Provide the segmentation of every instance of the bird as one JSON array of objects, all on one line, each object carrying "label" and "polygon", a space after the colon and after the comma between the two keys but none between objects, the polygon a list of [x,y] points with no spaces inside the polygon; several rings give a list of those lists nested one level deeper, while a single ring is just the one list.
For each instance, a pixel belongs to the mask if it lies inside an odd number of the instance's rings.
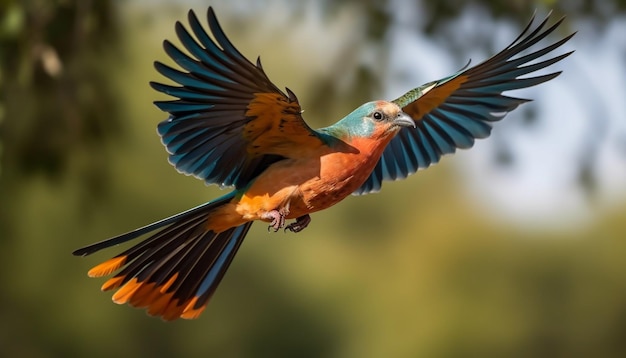
[{"label": "bird", "polygon": [[129,232],[74,250],[73,255],[84,256],[144,236],[148,237],[87,271],[90,277],[112,276],[101,287],[102,291],[116,290],[111,299],[118,304],[130,304],[166,321],[197,318],[205,309],[254,221],[267,222],[269,231],[300,232],[311,223],[310,214],[330,207],[352,194],[356,196],[379,191],[383,182],[401,179],[437,163],[443,155],[472,147],[475,140],[489,137],[494,123],[529,99],[507,96],[503,92],[531,87],[553,79],[563,71],[544,74],[534,73],[567,58],[574,50],[558,55],[549,54],[574,37],[575,32],[537,50],[528,50],[556,30],[563,22],[564,16],[550,24],[551,12],[537,26],[534,15],[518,37],[500,52],[473,67],[466,66],[450,76],[415,87],[393,101],[375,100],[363,104],[332,125],[314,130],[303,120],[303,111],[295,94],[286,87],[284,92],[269,80],[258,57],[255,63],[247,59],[229,40],[218,21],[213,8],[209,7],[207,13],[208,32],[192,9],[188,13],[188,26],[176,21],[175,32],[186,53],[166,39],[163,43],[164,50],[179,68],[156,61],[154,65],[157,71],[175,84],[150,82],[151,88],[172,98],[153,102],[168,115],[156,128],[168,155],[169,161],[179,172],[232,190],[219,198]]}]

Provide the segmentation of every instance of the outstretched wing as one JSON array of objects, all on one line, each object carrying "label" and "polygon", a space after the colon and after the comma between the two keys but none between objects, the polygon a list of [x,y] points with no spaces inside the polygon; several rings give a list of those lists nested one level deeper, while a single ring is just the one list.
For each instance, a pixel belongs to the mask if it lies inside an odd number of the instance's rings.
[{"label": "outstretched wing", "polygon": [[552,33],[562,22],[563,17],[550,27],[545,28],[550,15],[531,32],[531,27],[534,17],[518,37],[506,48],[496,55],[476,66],[459,72],[452,76],[426,84],[407,93],[394,101],[398,105],[416,121],[416,128],[404,127],[389,143],[377,165],[367,180],[354,194],[364,194],[380,190],[383,180],[393,180],[402,179],[420,169],[437,163],[442,155],[455,152],[457,148],[467,148],[472,147],[476,138],[485,138],[490,135],[492,122],[498,121],[519,105],[531,100],[506,96],[501,92],[529,87],[548,81],[558,76],[560,72],[525,78],[518,77],[537,71],[553,64],[570,55],[573,51],[533,64],[528,63],[555,50],[570,39],[574,33],[551,45],[523,56],[516,56]]},{"label": "outstretched wing", "polygon": [[165,51],[186,73],[158,62],[154,63],[158,72],[181,86],[177,86],[151,82],[153,89],[178,98],[174,100],[154,102],[160,109],[170,114],[169,118],[158,125],[158,132],[169,153],[169,160],[180,172],[203,179],[207,184],[242,187],[271,164],[282,159],[324,144],[318,135],[306,125],[301,116],[301,108],[295,95],[287,89],[286,95],[267,78],[258,59],[256,65],[247,60],[232,44],[221,29],[213,10],[208,8],[208,23],[213,39],[204,30],[193,11],[188,14],[189,24],[195,39],[180,22],[176,22],[176,33],[188,53],[184,53],[167,40],[163,43]]}]

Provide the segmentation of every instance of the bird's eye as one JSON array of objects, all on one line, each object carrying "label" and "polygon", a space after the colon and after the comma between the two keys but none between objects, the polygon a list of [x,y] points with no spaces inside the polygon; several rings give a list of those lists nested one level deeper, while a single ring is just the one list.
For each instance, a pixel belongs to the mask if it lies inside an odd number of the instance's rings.
[{"label": "bird's eye", "polygon": [[383,119],[383,114],[381,112],[377,111],[373,113],[373,118],[378,121],[379,121]]}]

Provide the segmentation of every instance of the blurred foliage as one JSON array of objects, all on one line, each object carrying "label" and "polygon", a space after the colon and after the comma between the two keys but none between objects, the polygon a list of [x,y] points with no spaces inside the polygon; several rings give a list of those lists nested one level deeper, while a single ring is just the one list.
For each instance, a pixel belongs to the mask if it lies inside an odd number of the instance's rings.
[{"label": "blurred foliage", "polygon": [[[111,1],[46,1],[42,0],[20,1],[3,0],[0,4],[0,37],[2,44],[0,55],[0,87],[2,111],[2,129],[0,139],[3,147],[2,168],[4,175],[30,175],[41,173],[53,178],[63,174],[72,152],[88,150],[95,155],[106,136],[118,134],[119,125],[118,99],[108,77],[107,58],[120,60],[118,26],[115,21],[115,7]],[[96,171],[90,175],[92,181],[102,174],[101,166],[94,163],[87,171]]]},{"label": "blurred foliage", "polygon": [[[163,25],[173,38],[173,19],[164,20],[128,10],[121,2],[101,0],[0,0],[0,263],[0,357],[128,356],[329,357],[472,357],[620,357],[626,355],[626,252],[624,207],[585,228],[557,234],[519,230],[486,222],[460,193],[451,168],[445,162],[406,181],[385,186],[385,193],[350,200],[313,217],[313,225],[298,236],[268,235],[262,226],[254,228],[202,319],[165,324],[132,309],[111,304],[109,295],[97,291],[98,282],[85,278],[86,269],[111,252],[81,261],[70,256],[71,249],[182,210],[217,195],[219,191],[180,175],[168,165],[153,128],[163,115],[150,105],[156,96],[145,83],[156,77],[150,61],[163,57],[159,38],[143,37]],[[298,95],[308,101],[309,118],[338,116],[375,94],[379,74],[353,57],[361,53],[348,47],[332,70]],[[538,5],[577,17],[593,17],[600,24],[626,8],[625,1],[445,1],[423,1],[428,21],[418,30],[438,33],[470,4],[484,6],[494,15],[523,24]],[[342,6],[354,6],[364,18],[365,40],[381,46],[391,18],[384,1],[325,1],[326,16],[332,16]],[[581,164],[581,181],[593,183],[593,171]],[[348,72],[354,76],[347,90],[336,85]],[[286,69],[278,77],[298,78],[299,72]],[[300,12],[308,8],[300,2],[288,2]],[[405,198],[414,198],[415,208],[407,209]]]}]

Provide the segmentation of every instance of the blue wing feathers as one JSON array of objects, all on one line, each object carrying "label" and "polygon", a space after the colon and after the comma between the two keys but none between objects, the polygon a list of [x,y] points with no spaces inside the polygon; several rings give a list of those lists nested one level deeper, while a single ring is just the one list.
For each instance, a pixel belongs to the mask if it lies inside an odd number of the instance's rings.
[{"label": "blue wing feathers", "polygon": [[184,72],[159,62],[155,63],[155,69],[178,85],[150,83],[154,89],[177,98],[172,100],[154,102],[157,107],[170,114],[169,118],[158,125],[158,132],[170,155],[169,161],[182,173],[193,175],[203,180],[208,184],[242,187],[269,165],[283,158],[276,155],[260,155],[253,158],[246,150],[248,143],[243,136],[243,128],[251,119],[246,116],[248,106],[258,93],[276,93],[285,96],[268,78],[260,66],[249,61],[232,45],[217,22],[213,9],[207,12],[208,26],[213,38],[206,32],[193,11],[188,12],[190,33],[181,22],[176,22],[175,31],[187,54],[167,40],[163,44],[165,51]]},{"label": "blue wing feathers", "polygon": [[208,152],[208,153],[200,155],[199,158],[191,163],[186,170],[188,172],[195,172],[201,169],[210,170],[212,170],[214,166],[213,162],[209,161],[210,155],[211,157],[212,152]]},{"label": "blue wing feathers", "polygon": [[[436,153],[435,144],[432,138],[427,135],[427,131],[424,122],[421,122],[416,126],[420,129],[415,131],[412,133],[417,133],[419,137],[416,141],[420,149],[424,155],[424,162],[426,166],[428,166],[437,162],[438,154]],[[386,149],[384,155],[387,151]]]},{"label": "blue wing feathers", "polygon": [[[219,24],[212,9],[209,7],[208,16],[208,21],[210,29],[221,48],[221,49],[212,41],[199,23],[193,11],[189,11],[189,20],[195,35],[201,42],[205,46],[207,51],[212,55],[223,65],[228,68],[230,73],[235,78],[237,83],[245,84],[249,86],[256,86],[261,82],[263,86],[271,87],[273,90],[280,91],[270,81],[260,67],[255,66],[237,50],[227,38]],[[208,64],[213,63],[210,60]]]},{"label": "blue wing feathers", "polygon": [[[228,72],[231,76],[235,76],[238,83],[242,83],[248,85],[254,85],[255,81],[250,79],[258,76],[252,64],[240,53],[236,50],[232,51],[234,48],[232,45],[220,48],[216,44],[208,35],[199,22],[193,11],[189,11],[189,21],[195,36],[205,48],[206,54],[210,57],[208,61],[203,62],[214,70]],[[208,24],[213,34],[217,39],[217,34],[213,32],[214,24],[218,22],[210,8],[208,15]],[[195,42],[189,37],[185,38],[181,38],[181,42],[191,44]],[[219,26],[218,25],[221,36],[226,37]],[[178,27],[183,30],[185,29],[182,25]],[[250,78],[246,77],[247,74]]]},{"label": "blue wing feathers", "polygon": [[190,52],[193,55],[209,68],[225,75],[227,74],[231,76],[236,75],[236,72],[230,69],[228,65],[229,61],[228,57],[216,46],[204,30],[193,12],[189,14],[189,20],[190,26],[196,37],[204,47],[202,47],[193,39],[189,33],[180,22],[177,22],[175,29],[177,35],[181,42]]},{"label": "blue wing feathers", "polygon": [[193,125],[184,123],[186,119],[192,119],[197,118],[202,116],[202,113],[191,113],[184,116],[178,117],[178,120],[167,120],[163,121],[158,124],[157,129],[158,134],[162,137],[164,144],[168,144],[169,141],[176,136],[176,135],[195,128],[203,128],[205,124],[200,121],[187,121],[189,122],[193,122]]},{"label": "blue wing feathers", "polygon": [[[385,160],[382,162],[383,166],[383,178],[395,178],[396,176],[396,165],[394,160]],[[393,150],[393,148],[390,149]]]},{"label": "blue wing feathers", "polygon": [[[186,133],[177,136],[170,141],[169,145],[169,149],[171,152],[171,154],[190,153],[197,148],[207,144],[213,136],[207,136],[208,128],[203,129],[195,130],[188,134]],[[181,136],[185,136],[182,139]]]},{"label": "blue wing feathers", "polygon": [[[207,128],[201,128],[195,130],[188,134],[186,132],[181,135],[170,135],[163,139],[163,143],[167,143],[169,152],[172,154],[189,151],[190,146],[194,146],[199,145],[207,141],[204,136],[208,130]],[[182,135],[185,138],[181,138]]]},{"label": "blue wing feathers", "polygon": [[393,161],[389,164],[394,166],[394,173],[389,180],[395,180],[405,178],[408,167],[411,165],[411,161],[408,157],[408,153],[404,147],[398,142],[391,144],[393,145],[392,150],[397,154],[394,156],[404,158],[406,160],[401,162],[397,161]]},{"label": "blue wing feathers", "polygon": [[455,144],[448,133],[440,126],[438,122],[432,121],[434,122],[425,122],[424,126],[428,135],[432,140],[432,147],[437,150],[437,155],[454,152],[455,148]]},{"label": "blue wing feathers", "polygon": [[[438,144],[441,154],[455,153],[456,148],[467,148],[472,146],[474,141],[475,136],[473,134],[468,128],[473,122],[454,113],[447,114],[442,110],[438,110],[438,115],[441,116],[441,120],[437,121],[432,121],[430,124],[444,140],[445,143]],[[462,125],[457,124],[461,121]],[[458,122],[454,122],[456,118]]]},{"label": "blue wing feathers", "polygon": [[185,87],[175,86],[151,82],[151,86],[156,90],[171,96],[180,98],[184,98],[188,100],[203,100],[212,102],[220,99],[220,97],[211,95],[204,93],[191,90]]},{"label": "blue wing feathers", "polygon": [[404,162],[406,166],[407,173],[411,173],[416,171],[419,167],[419,159],[415,156],[411,154],[415,152],[412,149],[414,144],[410,143],[406,143],[407,140],[403,140],[400,142],[394,143],[397,149],[402,151],[402,157],[404,158]]},{"label": "blue wing feathers", "polygon": [[155,62],[154,66],[161,74],[175,82],[180,83],[189,88],[197,89],[202,90],[214,92],[223,92],[227,90],[223,86],[217,85],[184,72],[179,71],[170,67],[159,62]]},{"label": "blue wing feathers", "polygon": [[197,103],[193,103],[182,101],[161,101],[156,103],[157,107],[163,111],[171,113],[182,113],[189,112],[196,113],[209,110],[215,107],[213,104]]},{"label": "blue wing feathers", "polygon": [[[411,161],[412,165],[410,166],[407,165],[407,174],[416,172],[420,168],[426,167],[430,165],[430,158],[428,153],[424,147],[420,144],[419,139],[414,136],[402,136],[401,139],[404,145],[407,149],[407,156]],[[418,133],[418,137],[420,132],[415,132]]]},{"label": "blue wing feathers", "polygon": [[488,122],[492,119],[486,116],[482,116],[478,119],[473,118],[462,111],[448,111],[445,109],[440,109],[442,126],[450,126],[449,131],[461,132],[461,134],[464,138],[455,141],[461,148],[463,143],[472,146],[471,138],[485,138],[489,136],[492,128]]},{"label": "blue wing feathers", "polygon": [[470,90],[476,92],[489,93],[489,94],[518,89],[534,86],[552,79],[558,76],[562,72],[555,72],[555,73],[528,78],[519,78],[512,82],[507,82],[503,83],[499,81],[494,81],[474,83],[470,85],[464,86],[464,89]]},{"label": "blue wing feathers", "polygon": [[[480,64],[438,81],[435,88],[448,86],[451,80],[461,84],[440,104],[426,113],[416,112],[422,117],[414,118],[417,128],[403,128],[389,144],[371,175],[354,194],[362,194],[381,189],[382,180],[394,180],[408,175],[438,162],[442,155],[453,153],[459,148],[470,148],[476,139],[489,137],[491,131],[491,123],[502,119],[506,113],[511,111],[529,100],[502,95],[503,92],[535,86],[559,76],[560,71],[541,75],[519,78],[545,68],[569,56],[572,51],[561,54],[542,61],[530,63],[558,48],[568,41],[575,33],[569,35],[547,46],[524,55],[519,55],[552,33],[562,23],[563,17],[550,26],[546,26],[550,17],[550,14],[533,29],[534,17],[511,44],[502,51]],[[402,106],[410,106],[415,102],[419,105],[421,97],[415,98],[413,89],[395,101]],[[428,92],[423,97],[430,96]]]},{"label": "blue wing feathers", "polygon": [[228,85],[235,86],[238,84],[229,78],[213,71],[207,71],[207,66],[205,66],[200,62],[192,59],[186,55],[170,42],[166,40],[163,45],[166,53],[182,68],[203,78],[209,81],[219,81],[222,86],[227,87]]},{"label": "blue wing feathers", "polygon": [[449,109],[450,107],[454,107],[454,111],[467,113],[467,116],[474,119],[484,121],[496,121],[502,119],[499,117],[494,119],[489,112],[500,111],[510,112],[523,103],[529,102],[531,100],[506,96],[496,97],[490,95],[486,95],[476,92],[465,91],[470,98],[455,97],[448,100],[446,104],[440,107],[444,109]]}]

